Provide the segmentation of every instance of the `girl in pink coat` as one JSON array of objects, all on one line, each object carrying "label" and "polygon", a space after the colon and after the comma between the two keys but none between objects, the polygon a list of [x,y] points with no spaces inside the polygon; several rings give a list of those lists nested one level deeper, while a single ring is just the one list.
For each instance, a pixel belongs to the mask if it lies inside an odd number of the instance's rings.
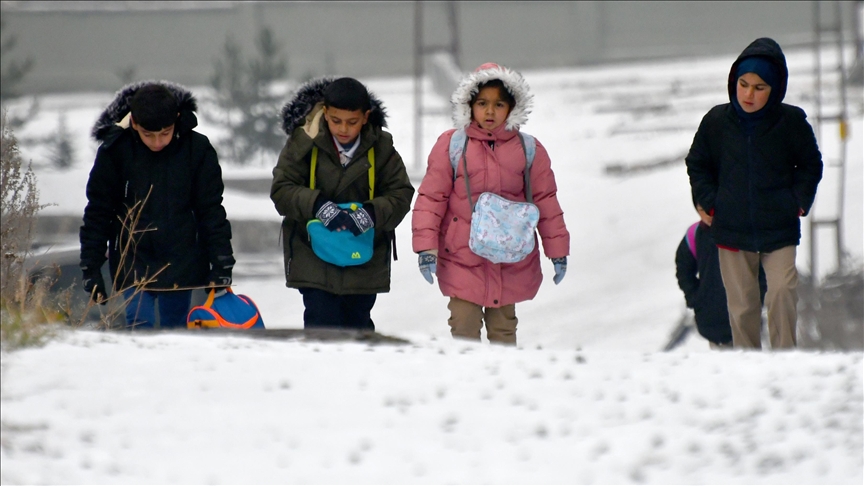
[{"label": "girl in pink coat", "polygon": [[[439,137],[428,158],[427,170],[419,189],[412,216],[413,250],[419,254],[420,271],[429,283],[433,283],[432,274],[436,274],[442,294],[449,297],[451,335],[457,338],[479,340],[484,321],[489,342],[515,345],[517,320],[515,313],[515,303],[534,299],[542,280],[539,246],[536,242],[530,255],[516,263],[494,263],[474,253],[468,246],[473,204],[482,192],[491,192],[513,201],[527,202],[525,191],[526,152],[519,138],[519,127],[527,121],[533,99],[527,84],[517,71],[488,62],[465,77],[451,97],[455,129],[448,130]],[[565,275],[570,238],[556,194],[557,188],[548,152],[536,141],[536,152],[529,172],[531,193],[540,214],[537,230],[542,241],[545,256],[552,259],[555,270],[554,283],[558,284]],[[468,141],[464,151],[472,199],[469,202],[462,160],[453,168],[450,158],[450,141],[456,129],[464,129]]]}]

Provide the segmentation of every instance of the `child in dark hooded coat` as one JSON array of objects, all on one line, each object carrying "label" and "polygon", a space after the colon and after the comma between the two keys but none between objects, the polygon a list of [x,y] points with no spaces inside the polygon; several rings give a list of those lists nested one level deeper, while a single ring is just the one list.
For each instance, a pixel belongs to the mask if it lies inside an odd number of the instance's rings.
[{"label": "child in dark hooded coat", "polygon": [[184,87],[169,82],[146,81],[125,86],[101,115],[93,130],[93,138],[101,143],[86,188],[87,200],[80,234],[83,287],[95,302],[103,302],[109,293],[100,271],[107,254],[113,289],[125,293],[127,325],[139,328],[152,328],[156,322],[156,305],[159,309],[159,322],[162,327],[185,327],[191,301],[191,288],[207,286],[224,288],[231,285],[234,260],[231,242],[231,228],[222,204],[223,184],[217,154],[207,137],[195,131],[197,103],[193,95]]},{"label": "child in dark hooded coat", "polygon": [[727,298],[733,342],[736,348],[761,348],[761,304],[759,294],[758,277],[760,262],[767,276],[767,292],[765,296],[771,348],[794,348],[797,344],[797,286],[796,249],[801,237],[800,217],[807,215],[814,201],[823,166],[815,135],[802,109],[782,103],[787,89],[788,72],[785,57],[779,45],[770,38],[760,38],[752,42],[733,63],[728,78],[729,103],[716,106],[705,115],[695,136],[686,161],[693,199],[711,223],[711,233],[719,249],[719,261]]}]

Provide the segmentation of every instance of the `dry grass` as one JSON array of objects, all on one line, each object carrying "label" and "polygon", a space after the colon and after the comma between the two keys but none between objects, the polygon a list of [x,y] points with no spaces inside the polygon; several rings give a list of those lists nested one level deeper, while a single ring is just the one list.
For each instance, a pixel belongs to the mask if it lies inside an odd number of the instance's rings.
[{"label": "dry grass", "polygon": [[4,350],[41,343],[49,335],[50,329],[45,323],[57,322],[57,314],[49,303],[48,290],[51,282],[44,278],[30,279],[25,269],[25,262],[30,252],[36,215],[44,206],[40,205],[35,173],[29,163],[25,169],[19,150],[18,143],[4,111],[0,117],[0,130],[2,137],[0,144],[0,158],[2,165],[0,176],[0,194],[2,201],[0,212],[0,344]]}]

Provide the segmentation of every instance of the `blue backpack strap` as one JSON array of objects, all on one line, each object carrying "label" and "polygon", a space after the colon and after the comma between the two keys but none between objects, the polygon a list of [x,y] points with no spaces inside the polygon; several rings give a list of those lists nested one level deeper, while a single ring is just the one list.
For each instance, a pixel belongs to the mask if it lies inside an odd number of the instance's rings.
[{"label": "blue backpack strap", "polygon": [[456,130],[451,136],[449,148],[449,154],[451,165],[453,172],[453,180],[456,180],[456,168],[464,150],[467,142],[467,135],[464,127]]},{"label": "blue backpack strap", "polygon": [[527,167],[529,170],[533,163],[536,153],[536,141],[534,137],[529,134],[519,131],[521,136],[524,144],[524,148],[526,159]]},{"label": "blue backpack strap", "polygon": [[700,222],[696,222],[688,228],[686,235],[686,240],[689,248],[694,258],[697,258],[696,241],[696,230]]},{"label": "blue backpack strap", "polygon": [[[464,128],[459,128],[451,136],[449,148],[449,155],[452,169],[454,181],[456,177],[456,168],[466,145],[467,139],[467,135]],[[536,154],[536,139],[531,135],[520,131],[526,158],[526,166],[530,170]]]}]

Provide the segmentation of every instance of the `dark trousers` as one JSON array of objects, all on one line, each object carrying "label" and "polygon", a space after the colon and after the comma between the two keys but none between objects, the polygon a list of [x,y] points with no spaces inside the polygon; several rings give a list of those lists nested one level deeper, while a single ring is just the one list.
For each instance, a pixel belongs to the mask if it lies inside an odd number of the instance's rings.
[{"label": "dark trousers", "polygon": [[159,292],[141,291],[131,288],[125,291],[123,295],[126,300],[126,318],[128,327],[139,329],[151,329],[155,327],[156,321],[156,310],[158,306],[160,327],[164,329],[169,328],[187,328],[187,318],[190,308],[192,291],[163,291]]},{"label": "dark trousers", "polygon": [[375,331],[374,324],[370,316],[371,310],[377,298],[377,294],[336,295],[319,289],[309,288],[298,289],[302,295],[305,308],[304,317],[304,328],[338,328]]}]

